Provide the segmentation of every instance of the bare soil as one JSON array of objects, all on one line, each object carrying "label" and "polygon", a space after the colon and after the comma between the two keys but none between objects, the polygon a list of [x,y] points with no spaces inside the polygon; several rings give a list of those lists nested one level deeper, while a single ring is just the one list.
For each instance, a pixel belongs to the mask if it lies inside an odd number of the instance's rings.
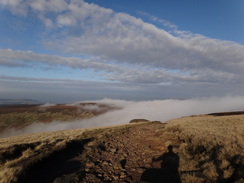
[{"label": "bare soil", "polygon": [[152,158],[158,156],[166,151],[165,144],[158,139],[157,134],[157,129],[164,128],[165,124],[158,122],[149,122],[136,125],[130,125],[126,127],[115,130],[113,132],[104,130],[94,130],[84,134],[85,139],[81,141],[76,141],[71,143],[62,151],[55,153],[51,156],[29,167],[19,181],[24,183],[33,182],[57,183],[70,182],[139,182],[143,173],[148,169],[153,168],[159,168],[159,163],[152,164]]}]

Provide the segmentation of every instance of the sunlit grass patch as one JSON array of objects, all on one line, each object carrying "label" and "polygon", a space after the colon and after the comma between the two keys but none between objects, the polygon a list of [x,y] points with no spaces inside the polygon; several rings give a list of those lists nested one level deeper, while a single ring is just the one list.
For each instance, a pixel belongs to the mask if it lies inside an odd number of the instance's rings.
[{"label": "sunlit grass patch", "polygon": [[244,174],[243,170],[244,162],[244,115],[218,116],[203,115],[201,116],[195,116],[182,118],[169,121],[165,129],[166,131],[164,135],[176,140],[179,146],[179,152],[182,158],[181,169],[199,169],[206,178],[211,181],[226,181],[239,180]]}]

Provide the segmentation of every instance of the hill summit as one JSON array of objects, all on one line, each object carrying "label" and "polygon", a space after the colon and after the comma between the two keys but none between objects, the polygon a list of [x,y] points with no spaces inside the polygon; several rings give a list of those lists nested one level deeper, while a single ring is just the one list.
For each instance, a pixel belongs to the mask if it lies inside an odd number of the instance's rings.
[{"label": "hill summit", "polygon": [[234,182],[239,183],[244,181],[244,141],[243,137],[244,131],[243,114],[227,115],[212,115],[191,116],[169,121],[166,123],[142,120],[134,120],[135,123],[124,125],[108,127],[88,129],[81,129],[42,133],[10,137],[6,138],[0,140],[0,183],[11,182],[15,183],[37,182],[52,182],[56,183],[79,182],[153,182],[166,178],[161,176],[163,171],[162,165],[162,161],[151,161],[160,159],[161,155],[167,153],[169,146],[173,148],[173,153],[179,157],[179,166],[177,170],[182,182],[204,182],[208,183],[215,182]]}]

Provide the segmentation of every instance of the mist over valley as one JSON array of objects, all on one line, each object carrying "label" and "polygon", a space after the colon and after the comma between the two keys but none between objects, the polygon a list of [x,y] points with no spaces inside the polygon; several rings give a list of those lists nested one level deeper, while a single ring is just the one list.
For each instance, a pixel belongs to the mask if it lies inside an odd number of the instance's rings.
[{"label": "mist over valley", "polygon": [[36,106],[30,106],[25,109],[21,109],[21,107],[11,109],[11,107],[1,108],[1,131],[0,138],[16,135],[49,131],[65,130],[69,129],[86,128],[107,126],[123,124],[127,124],[134,119],[146,119],[152,121],[159,121],[164,122],[168,120],[185,116],[205,114],[220,112],[242,111],[244,108],[244,97],[215,97],[211,98],[193,99],[177,100],[173,99],[145,101],[132,101],[108,99],[77,102],[69,104],[54,104],[48,103]]}]

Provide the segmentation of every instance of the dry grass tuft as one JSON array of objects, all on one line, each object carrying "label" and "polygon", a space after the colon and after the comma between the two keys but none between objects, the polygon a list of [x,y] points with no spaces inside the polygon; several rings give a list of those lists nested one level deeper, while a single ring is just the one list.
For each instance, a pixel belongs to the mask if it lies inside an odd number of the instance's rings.
[{"label": "dry grass tuft", "polygon": [[181,160],[181,170],[192,170],[196,169],[200,170],[205,178],[210,181],[217,182],[225,181],[230,182],[239,181],[244,175],[243,169],[244,165],[244,115],[220,116],[215,116],[204,115],[200,116],[195,116],[182,118],[169,121],[165,128],[164,138],[174,139],[174,143],[178,145],[179,149],[178,149]]},{"label": "dry grass tuft", "polygon": [[43,158],[47,157],[56,151],[58,151],[65,147],[67,143],[75,139],[79,139],[79,137],[83,135],[84,130],[83,129],[79,130],[72,130],[53,132],[48,132],[44,133],[27,135],[15,136],[13,137],[0,139],[0,183],[14,182],[18,182],[18,177],[25,172],[25,169],[37,162],[42,160]]}]

